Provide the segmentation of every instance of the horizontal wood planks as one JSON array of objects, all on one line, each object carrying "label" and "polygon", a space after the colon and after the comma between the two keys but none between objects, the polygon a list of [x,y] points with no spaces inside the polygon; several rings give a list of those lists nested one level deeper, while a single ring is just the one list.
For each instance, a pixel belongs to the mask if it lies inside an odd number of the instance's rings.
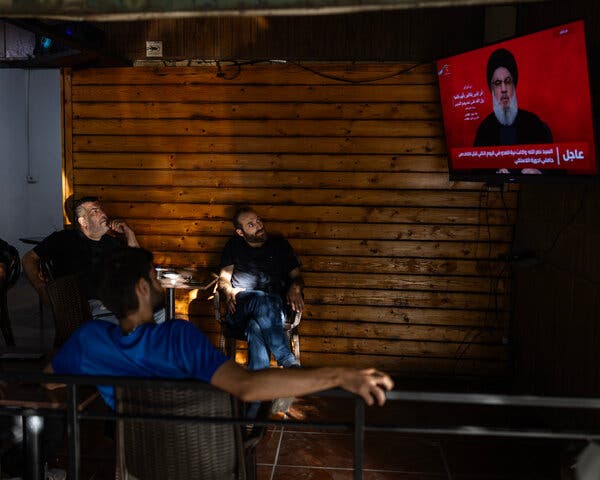
[{"label": "horizontal wood planks", "polygon": [[[75,196],[99,195],[110,215],[126,218],[142,245],[154,251],[158,264],[217,267],[222,248],[233,231],[229,219],[237,203],[253,204],[271,232],[285,234],[301,258],[305,275],[307,304],[301,329],[302,364],[374,365],[402,374],[501,375],[508,371],[507,327],[511,308],[511,285],[503,258],[511,249],[518,191],[489,190],[480,184],[449,182],[437,88],[432,65],[388,64],[315,64],[311,66],[262,64],[233,67],[94,69],[64,72],[70,84],[66,122],[70,127],[69,159]],[[177,292],[177,314],[199,325],[216,341],[218,331],[208,298],[185,292]]]}]

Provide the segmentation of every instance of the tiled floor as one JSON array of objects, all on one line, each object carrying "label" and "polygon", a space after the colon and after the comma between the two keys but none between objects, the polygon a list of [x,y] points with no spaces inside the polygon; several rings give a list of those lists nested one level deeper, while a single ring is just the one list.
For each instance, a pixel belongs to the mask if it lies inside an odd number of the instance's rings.
[{"label": "tiled floor", "polygon": [[[365,442],[363,479],[371,480],[546,480],[570,478],[568,471],[561,476],[561,466],[564,470],[574,455],[565,453],[570,445],[559,442],[457,436],[415,435],[367,432]],[[270,428],[257,448],[258,480],[348,480],[353,478],[353,437],[351,432],[328,431],[320,428],[302,428],[296,426]],[[367,409],[367,422],[374,424],[418,424],[441,425],[451,422],[467,425],[474,421],[491,425],[505,425],[507,421],[544,423],[543,413],[524,416],[520,412],[490,411],[482,408],[396,403],[382,408],[374,407]],[[40,337],[38,308],[35,291],[22,279],[8,294],[15,337],[19,346],[34,348],[44,345],[47,350],[52,343],[53,333],[49,314],[46,310],[44,334]],[[87,422],[82,425],[82,478],[98,480],[114,478],[114,443],[104,436],[104,425],[100,422]],[[295,402],[291,411],[292,418],[313,422],[351,420],[354,406],[349,400],[314,397]],[[409,389],[415,388],[401,380],[396,385]],[[448,385],[434,384],[439,390],[444,390]],[[66,456],[57,460],[66,466]]]},{"label": "tiled floor", "polygon": [[[365,440],[363,480],[470,480],[561,479],[560,475],[561,457],[566,448],[566,444],[558,442],[471,437],[457,437],[433,435],[410,435],[385,432],[367,432]],[[353,436],[351,432],[333,432],[320,429],[287,426],[270,429],[257,449],[258,480],[295,479],[325,480],[349,480],[353,478]],[[317,421],[323,411],[328,416],[320,421],[332,420],[331,410],[337,405],[335,420],[341,420],[349,413],[348,404],[339,404],[339,400],[311,398],[294,405],[291,414],[303,417],[307,421]],[[395,423],[395,418],[403,421],[405,417],[397,417],[388,408],[386,423]],[[383,419],[371,414],[373,423],[378,423]]]}]

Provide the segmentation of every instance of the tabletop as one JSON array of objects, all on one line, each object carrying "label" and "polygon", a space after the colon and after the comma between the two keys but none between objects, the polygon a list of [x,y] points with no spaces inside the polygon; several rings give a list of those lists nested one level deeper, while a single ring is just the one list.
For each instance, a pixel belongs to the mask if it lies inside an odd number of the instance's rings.
[{"label": "tabletop", "polygon": [[196,289],[205,290],[211,287],[217,282],[218,276],[213,272],[208,269],[190,269],[163,267],[156,267],[157,273],[157,277],[163,287],[170,289]]}]

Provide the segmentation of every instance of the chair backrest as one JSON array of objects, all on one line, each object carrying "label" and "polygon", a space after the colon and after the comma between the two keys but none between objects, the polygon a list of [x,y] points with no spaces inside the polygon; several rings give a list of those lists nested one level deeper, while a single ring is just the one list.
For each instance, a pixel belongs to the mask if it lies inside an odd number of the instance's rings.
[{"label": "chair backrest", "polygon": [[[183,480],[194,479],[213,480],[246,479],[245,456],[240,427],[236,424],[184,423],[179,422],[120,420],[117,427],[117,477],[121,480],[131,479],[150,480]],[[237,416],[237,403],[228,393],[215,389],[202,390],[144,387],[116,387],[116,412],[122,414],[131,414],[230,417]]]},{"label": "chair backrest", "polygon": [[4,261],[6,264],[6,282],[5,284],[6,288],[10,288],[15,284],[19,277],[21,272],[21,263],[19,254],[17,249],[0,239],[0,261]]},{"label": "chair backrest", "polygon": [[90,308],[86,298],[81,291],[77,276],[73,275],[68,275],[47,282],[47,291],[50,301],[53,313],[55,326],[55,337],[54,346],[57,348],[63,345],[76,329],[84,323],[92,318]]}]

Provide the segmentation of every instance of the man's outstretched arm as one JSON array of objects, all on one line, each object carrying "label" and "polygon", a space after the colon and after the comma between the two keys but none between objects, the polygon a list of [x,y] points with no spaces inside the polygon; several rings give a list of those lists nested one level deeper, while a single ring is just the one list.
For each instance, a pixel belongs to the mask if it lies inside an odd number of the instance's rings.
[{"label": "man's outstretched arm", "polygon": [[211,384],[234,395],[244,401],[255,401],[270,400],[281,397],[301,396],[332,388],[339,387],[353,393],[360,395],[369,406],[375,403],[383,405],[385,401],[385,391],[393,389],[393,382],[388,375],[373,369],[362,370],[343,367],[323,367],[311,369],[268,369],[257,371],[248,371],[236,364],[233,360],[229,360],[218,368],[211,380]]}]

